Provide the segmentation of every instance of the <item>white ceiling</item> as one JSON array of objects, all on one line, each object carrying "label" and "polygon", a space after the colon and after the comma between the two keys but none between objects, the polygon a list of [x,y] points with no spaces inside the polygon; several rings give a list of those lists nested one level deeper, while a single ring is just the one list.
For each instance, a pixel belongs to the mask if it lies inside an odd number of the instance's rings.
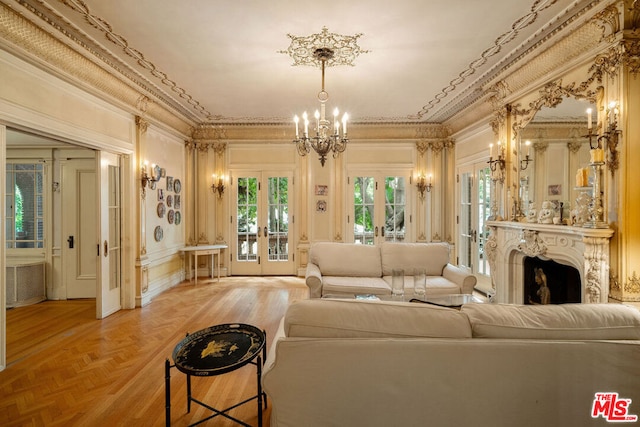
[{"label": "white ceiling", "polygon": [[304,110],[314,111],[318,105],[316,97],[321,85],[321,69],[307,66],[292,66],[293,58],[278,51],[286,50],[291,42],[287,35],[308,36],[328,27],[329,32],[352,36],[362,33],[357,42],[361,49],[370,51],[356,58],[353,66],[329,67],[326,72],[326,89],[330,96],[328,107],[348,111],[353,122],[442,122],[454,114],[466,97],[478,90],[497,69],[574,13],[587,0],[399,0],[392,2],[380,0],[322,1],[198,0],[14,0],[57,16],[57,22],[68,28],[68,44],[81,41],[113,67],[117,67],[135,81],[149,87],[165,102],[179,108],[194,122],[230,123],[235,122],[286,122]]}]

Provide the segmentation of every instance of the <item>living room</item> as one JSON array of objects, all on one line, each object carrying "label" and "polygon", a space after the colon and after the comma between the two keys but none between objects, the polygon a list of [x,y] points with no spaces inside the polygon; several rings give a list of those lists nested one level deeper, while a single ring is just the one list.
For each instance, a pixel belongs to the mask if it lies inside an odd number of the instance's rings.
[{"label": "living room", "polygon": [[[640,228],[633,217],[640,205],[639,171],[634,167],[640,124],[630,119],[640,113],[637,42],[638,1],[535,1],[521,5],[497,1],[489,25],[477,25],[488,5],[422,5],[404,1],[396,7],[397,23],[371,10],[388,10],[389,6],[351,3],[335,21],[320,19],[275,29],[272,22],[294,22],[298,4],[262,10],[263,5],[199,5],[179,11],[142,3],[131,5],[26,0],[1,2],[0,67],[5,84],[0,89],[0,137],[4,144],[3,179],[8,179],[7,164],[43,164],[43,235],[26,237],[37,228],[5,228],[2,260],[7,268],[34,262],[45,265],[43,293],[49,300],[72,300],[78,285],[94,292],[96,316],[101,318],[119,310],[142,310],[192,276],[253,277],[304,277],[314,242],[379,243],[386,241],[449,244],[452,263],[477,277],[476,290],[500,303],[521,304],[528,302],[537,269],[549,270],[545,263],[528,268],[527,257],[570,266],[578,272],[574,289],[566,292],[581,303],[620,303],[637,306],[640,301],[638,272]],[[326,85],[330,106],[348,110],[349,118],[335,126],[348,142],[344,151],[322,155],[291,143],[297,138],[293,115],[320,106],[315,94]],[[331,66],[294,66],[297,38],[327,34],[354,42],[356,55]],[[82,239],[70,227],[70,200],[97,223],[95,236]],[[201,256],[193,272],[187,268],[191,258],[184,248],[199,245],[223,245],[217,259]],[[74,251],[95,254],[97,241],[99,259],[80,259],[89,266],[72,286]],[[71,169],[87,173],[83,193],[71,191],[64,178]],[[96,189],[118,187],[119,204],[109,204],[109,194]],[[119,233],[110,234],[108,217],[117,210]],[[564,273],[546,274],[555,300],[557,281]],[[0,368],[7,369],[5,337],[0,345]],[[553,206],[549,224],[540,214],[547,202]],[[95,197],[94,209],[81,208],[86,197]],[[587,181],[576,182],[578,170],[587,170]],[[179,27],[206,32],[195,35],[174,30]],[[6,329],[6,313],[2,313],[0,327]]]}]

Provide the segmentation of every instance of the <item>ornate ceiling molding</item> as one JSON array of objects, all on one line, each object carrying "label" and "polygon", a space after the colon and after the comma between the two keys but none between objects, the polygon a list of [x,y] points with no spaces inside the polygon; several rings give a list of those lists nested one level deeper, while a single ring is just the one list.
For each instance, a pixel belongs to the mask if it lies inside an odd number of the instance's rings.
[{"label": "ornate ceiling molding", "polygon": [[[116,100],[129,107],[133,114],[140,114],[165,124],[178,131],[184,131],[188,126],[192,116],[186,115],[184,109],[177,103],[164,102],[153,88],[144,86],[126,70],[93,48],[89,41],[85,42],[76,34],[68,30],[63,17],[45,7],[43,3],[37,0],[15,0],[21,5],[71,42],[66,44],[54,37],[21,14],[3,4],[0,4],[0,43],[8,48],[19,57],[46,69],[59,77],[74,84],[91,88],[92,93],[100,97],[108,97],[110,101]],[[112,72],[105,68],[104,63],[113,68]],[[95,59],[88,57],[83,53],[94,55]]]},{"label": "ornate ceiling molding", "polygon": [[531,7],[529,12],[521,17],[513,23],[510,30],[502,34],[494,40],[493,45],[486,49],[481,53],[480,57],[471,62],[462,72],[445,87],[417,113],[409,118],[418,120],[423,118],[427,114],[437,105],[452,92],[456,90],[469,77],[473,75],[482,67],[487,63],[488,59],[501,52],[503,48],[514,40],[520,33],[524,29],[536,22],[539,14],[543,11],[553,6],[558,0],[542,1],[544,0],[535,0]]},{"label": "ornate ceiling molding", "polygon": [[[159,69],[153,62],[146,58],[142,52],[130,45],[127,39],[114,31],[110,23],[103,19],[91,13],[89,6],[83,0],[61,0],[61,2],[75,12],[81,14],[86,22],[94,28],[103,33],[106,40],[119,49],[127,56],[135,60],[138,65],[147,71],[161,84],[166,87],[177,96],[187,102],[200,117],[209,118],[213,116],[206,108],[183,88],[181,87],[164,72]],[[107,63],[113,64],[113,57],[105,58],[104,51],[96,49],[95,46],[91,46],[85,45],[85,49],[91,47],[91,51],[95,53],[99,53],[103,60],[108,59]],[[161,96],[158,96],[175,108],[182,109],[180,104]],[[27,0],[17,0],[27,7]],[[84,36],[82,40],[87,40]],[[120,66],[125,65],[120,62]]]},{"label": "ornate ceiling molding", "polygon": [[291,40],[290,46],[285,50],[277,51],[280,53],[289,55],[294,61],[293,66],[305,65],[320,68],[322,64],[314,53],[317,49],[328,48],[333,51],[333,55],[325,60],[325,67],[331,67],[341,65],[355,66],[354,61],[360,54],[371,52],[370,51],[361,49],[357,42],[363,34],[359,33],[352,36],[329,33],[327,27],[323,27],[321,33],[312,34],[308,36],[295,36],[291,34],[286,34]]}]

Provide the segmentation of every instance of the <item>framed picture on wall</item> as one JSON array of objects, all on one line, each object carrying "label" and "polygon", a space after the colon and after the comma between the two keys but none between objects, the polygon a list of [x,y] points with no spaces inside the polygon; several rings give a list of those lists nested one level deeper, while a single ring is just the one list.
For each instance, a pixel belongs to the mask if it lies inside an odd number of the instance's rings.
[{"label": "framed picture on wall", "polygon": [[326,212],[327,206],[327,202],[324,200],[318,200],[316,203],[316,212],[322,213]]},{"label": "framed picture on wall", "polygon": [[328,186],[326,185],[315,185],[315,195],[322,196],[324,196],[328,195]]},{"label": "framed picture on wall", "polygon": [[549,185],[548,188],[548,195],[551,196],[558,196],[562,194],[562,185],[558,184],[554,185]]}]

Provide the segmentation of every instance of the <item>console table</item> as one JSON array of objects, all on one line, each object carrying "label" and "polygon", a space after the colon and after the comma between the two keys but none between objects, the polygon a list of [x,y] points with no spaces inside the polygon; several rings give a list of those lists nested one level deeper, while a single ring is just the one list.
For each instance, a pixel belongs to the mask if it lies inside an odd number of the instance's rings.
[{"label": "console table", "polygon": [[194,278],[194,285],[197,285],[197,274],[198,264],[197,260],[199,255],[211,255],[210,268],[210,277],[213,278],[213,270],[214,256],[217,256],[217,279],[220,280],[220,258],[221,250],[226,248],[229,246],[222,244],[218,244],[216,245],[206,245],[188,246],[181,249],[187,255],[188,263],[189,281],[192,277],[191,258],[192,254],[194,258],[194,270],[193,274]]},{"label": "console table", "polygon": [[[187,376],[187,412],[190,412],[191,402],[198,404],[212,411],[213,414],[190,425],[195,425],[220,415],[246,427],[252,426],[228,414],[230,410],[256,399],[258,414],[258,427],[262,426],[263,405],[267,407],[267,398],[261,386],[262,367],[266,358],[266,333],[253,325],[240,324],[223,324],[210,327],[187,335],[174,349],[172,357],[175,365],[171,365],[168,358],[165,362],[165,410],[166,425],[170,426],[171,421],[170,384],[170,368],[175,367]],[[191,376],[212,376],[224,374],[235,370],[247,364],[252,364],[256,366],[257,383],[257,394],[223,410],[217,409],[192,397],[191,390]]]}]

